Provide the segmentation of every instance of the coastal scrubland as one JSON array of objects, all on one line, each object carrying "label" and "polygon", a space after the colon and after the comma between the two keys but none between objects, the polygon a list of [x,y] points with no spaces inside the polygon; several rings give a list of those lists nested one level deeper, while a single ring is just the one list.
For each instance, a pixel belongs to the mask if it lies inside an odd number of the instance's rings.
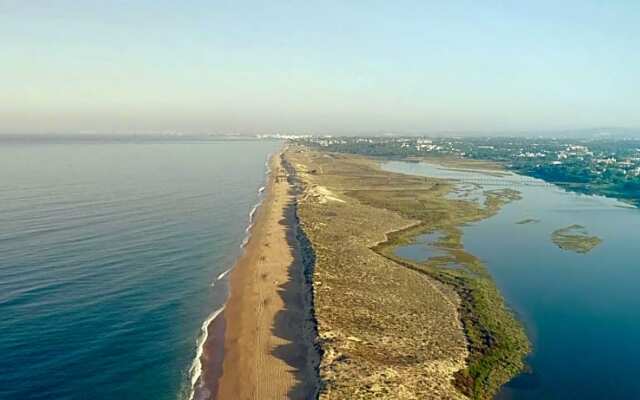
[{"label": "coastal scrubland", "polygon": [[[450,183],[437,179],[391,173],[381,170],[377,161],[361,156],[312,151],[304,147],[289,147],[284,156],[292,166],[301,189],[297,204],[300,227],[309,241],[314,261],[312,281],[315,319],[317,324],[318,344],[322,354],[319,369],[322,386],[320,399],[366,399],[377,398],[400,399],[490,399],[505,382],[524,369],[523,358],[529,351],[529,343],[521,326],[510,312],[482,263],[463,248],[461,241],[461,225],[485,218],[498,211],[502,205],[519,197],[518,192],[511,190],[486,191],[484,204],[448,198],[447,194],[453,189]],[[393,252],[397,246],[409,243],[418,235],[435,231],[443,233],[436,244],[448,254],[421,262],[400,258]],[[453,262],[461,268],[445,268]]]}]

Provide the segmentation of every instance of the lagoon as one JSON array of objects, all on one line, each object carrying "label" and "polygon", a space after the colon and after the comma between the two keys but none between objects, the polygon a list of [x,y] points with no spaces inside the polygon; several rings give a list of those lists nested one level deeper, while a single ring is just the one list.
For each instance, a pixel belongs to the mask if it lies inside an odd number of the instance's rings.
[{"label": "lagoon", "polygon": [[[466,249],[484,262],[509,305],[524,325],[533,346],[533,351],[526,361],[532,370],[515,378],[502,388],[497,399],[621,399],[640,398],[640,383],[635,376],[640,367],[640,296],[637,288],[640,283],[640,252],[637,245],[640,222],[640,210],[613,199],[572,193],[551,185],[543,185],[535,179],[510,173],[501,177],[491,176],[491,183],[471,190],[470,201],[481,199],[483,191],[507,187],[521,191],[523,198],[506,205],[497,215],[463,228],[463,243]],[[470,181],[475,183],[485,174],[481,171],[450,170],[433,164],[393,161],[383,164],[383,168],[389,171],[455,180],[468,191]],[[582,225],[592,234],[602,239],[601,243],[585,255],[561,249],[552,242],[551,235],[555,231],[575,224]],[[527,219],[537,223],[517,224]]]}]

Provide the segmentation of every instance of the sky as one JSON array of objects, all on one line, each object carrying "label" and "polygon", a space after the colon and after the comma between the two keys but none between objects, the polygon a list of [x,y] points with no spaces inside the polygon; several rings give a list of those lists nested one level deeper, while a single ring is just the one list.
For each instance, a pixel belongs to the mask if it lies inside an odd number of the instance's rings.
[{"label": "sky", "polygon": [[316,133],[327,134],[540,131],[599,127],[640,127],[640,1],[423,1],[332,1],[271,1],[57,0],[0,0],[0,133],[193,133],[197,134]]}]

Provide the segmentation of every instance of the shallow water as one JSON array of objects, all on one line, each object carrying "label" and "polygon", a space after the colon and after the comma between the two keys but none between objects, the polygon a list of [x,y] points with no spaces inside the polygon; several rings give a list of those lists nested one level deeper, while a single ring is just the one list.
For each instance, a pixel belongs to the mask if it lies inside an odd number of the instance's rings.
[{"label": "shallow water", "polygon": [[[521,191],[524,199],[508,204],[495,216],[464,228],[463,242],[466,249],[484,261],[508,303],[525,325],[534,350],[527,361],[533,372],[517,377],[505,386],[499,395],[498,399],[640,399],[640,381],[636,376],[640,368],[640,296],[638,292],[640,269],[637,231],[640,227],[640,211],[616,200],[567,192],[554,186],[531,186],[535,179],[512,174],[503,178],[492,177],[490,189],[501,187],[495,179],[505,179],[505,186]],[[578,254],[560,249],[551,242],[551,234],[556,230],[574,224],[584,225],[590,234],[603,238],[603,243],[587,254]],[[384,165],[385,170],[428,176],[475,181],[477,173],[446,170],[427,164],[389,162]],[[516,222],[531,218],[541,221],[523,225]],[[520,179],[525,185],[513,185]]]},{"label": "shallow water", "polygon": [[447,256],[447,252],[435,246],[435,243],[441,238],[442,234],[439,232],[434,232],[417,236],[411,243],[403,246],[398,246],[394,251],[397,256],[418,262],[422,262],[435,257]]},{"label": "shallow water", "polygon": [[226,285],[217,279],[238,257],[251,209],[258,200],[258,188],[264,184],[266,156],[280,146],[274,142],[226,142],[58,143],[51,141],[47,143],[0,143],[0,399],[181,399],[189,389],[189,372],[203,320],[225,301]]}]

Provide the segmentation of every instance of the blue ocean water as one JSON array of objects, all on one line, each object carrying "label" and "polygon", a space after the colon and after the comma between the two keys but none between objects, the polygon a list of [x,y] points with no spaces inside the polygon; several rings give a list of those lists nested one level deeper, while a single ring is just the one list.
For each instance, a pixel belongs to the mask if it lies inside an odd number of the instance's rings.
[{"label": "blue ocean water", "polygon": [[257,190],[265,182],[265,162],[269,153],[277,151],[280,143],[260,141],[180,142],[115,142],[93,143],[20,141],[0,144],[0,399],[182,399],[189,391],[189,369],[193,361],[202,321],[226,300],[226,286],[215,278],[229,267],[240,253],[250,210],[257,201]]},{"label": "blue ocean water", "polygon": [[[613,199],[567,192],[554,186],[524,185],[511,186],[514,181],[528,183],[541,181],[514,174],[503,178],[492,177],[493,185],[480,188],[478,192],[504,187],[511,187],[520,191],[523,198],[507,205],[495,216],[464,227],[462,240],[465,248],[484,262],[509,305],[523,323],[533,346],[533,351],[526,361],[532,370],[515,378],[503,387],[497,398],[501,400],[576,399],[640,399],[640,380],[636,378],[640,367],[640,291],[640,271],[638,237],[640,226],[640,210]],[[602,243],[587,254],[579,254],[557,248],[550,238],[554,231],[574,224],[581,224],[592,234],[602,238]],[[386,169],[397,172],[461,180],[487,177],[483,174],[438,168],[428,164],[393,162],[384,165]],[[526,219],[536,219],[535,223],[517,224]]]}]

